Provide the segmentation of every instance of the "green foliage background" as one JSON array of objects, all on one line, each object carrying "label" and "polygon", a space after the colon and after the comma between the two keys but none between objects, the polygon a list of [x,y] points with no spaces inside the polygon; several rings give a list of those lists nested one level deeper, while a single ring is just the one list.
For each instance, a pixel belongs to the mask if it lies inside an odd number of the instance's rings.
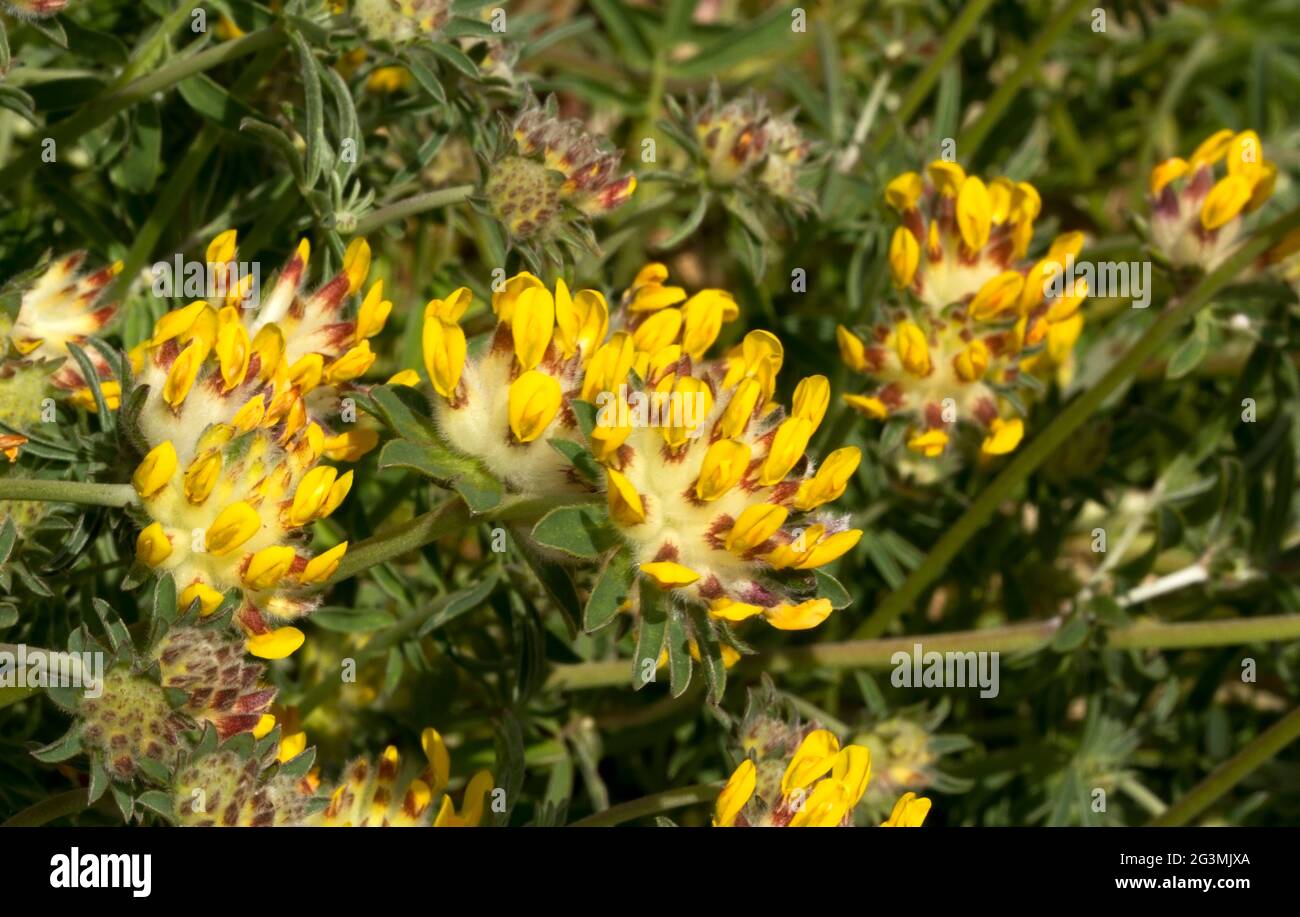
[{"label": "green foliage background", "polygon": [[[394,310],[372,379],[419,364],[419,314],[424,301],[468,284],[482,310],[496,267],[511,274],[548,254],[510,250],[502,230],[473,201],[499,120],[535,93],[608,135],[642,181],[631,202],[594,226],[599,252],[561,252],[549,272],[616,297],[646,260],[665,260],[688,287],[730,288],[743,307],[721,344],[766,327],[787,344],[779,398],[810,372],[830,374],[837,399],[852,381],[839,364],[834,327],[871,317],[887,300],[890,218],[881,193],[890,177],[936,158],[946,137],[968,171],[1034,182],[1044,198],[1041,232],[1085,230],[1090,257],[1143,261],[1148,170],[1222,127],[1256,129],[1281,175],[1260,225],[1294,209],[1300,158],[1300,7],[1289,0],[1085,3],[1074,0],[844,0],[805,4],[807,31],[793,31],[790,6],[759,2],[456,2],[462,35],[483,36],[480,15],[498,5],[509,11],[510,79],[482,70],[481,50],[371,47],[366,63],[346,77],[333,65],[365,39],[319,3],[76,1],[42,28],[6,18],[8,69],[0,89],[0,279],[26,272],[46,253],[88,248],[95,264],[122,258],[123,317],[108,339],[130,348],[171,305],[130,282],[155,259],[197,255],[218,230],[240,229],[240,257],[280,265],[304,235],[329,268],[354,233],[368,234]],[[1203,281],[1158,270],[1152,308],[1134,311],[1124,299],[1089,298],[1073,381],[1034,404],[1021,459],[924,482],[899,471],[899,444],[835,406],[815,446],[862,445],[866,459],[840,504],[867,536],[834,570],[854,601],[813,632],[759,634],[758,657],[735,668],[720,709],[705,704],[702,684],[673,699],[662,684],[631,691],[626,637],[569,635],[554,594],[518,552],[492,553],[488,528],[474,527],[375,565],[336,586],[306,626],[308,647],[273,672],[282,703],[296,705],[325,770],[391,742],[410,748],[426,724],[454,737],[457,773],[489,765],[512,796],[511,823],[564,823],[668,790],[700,786],[704,801],[737,761],[730,728],[765,670],[802,715],[863,741],[902,719],[920,726],[933,755],[917,788],[934,798],[933,825],[1140,824],[1157,817],[1270,826],[1300,819],[1300,750],[1258,741],[1271,725],[1297,736],[1300,541],[1295,496],[1297,373],[1294,292],[1274,282]],[[135,531],[119,510],[57,505],[4,555],[3,641],[58,646],[108,596],[128,624],[140,619],[136,595],[120,591]],[[815,153],[803,183],[816,206],[757,213],[744,195],[714,188],[673,137],[670,115],[716,81],[726,98],[753,88],[778,112],[792,108]],[[0,711],[0,814],[15,814],[75,786],[75,769],[38,764],[25,751],[66,728],[50,703],[7,693]],[[446,498],[418,474],[376,467],[376,452],[359,465],[353,497],[323,526],[322,539],[380,537]],[[889,652],[948,634],[1003,653],[1000,696],[891,686]],[[69,415],[58,439],[32,449],[8,474],[126,481],[112,422]],[[1125,608],[1115,600],[1136,586],[1200,562],[1207,580]],[[1258,752],[1244,774],[1212,783],[1206,806],[1175,805],[1241,750]],[[1133,349],[1176,300],[1204,306],[1135,358]],[[416,78],[394,96],[365,90],[366,67],[405,65]],[[345,687],[331,674],[344,655],[361,661],[361,684]],[[1073,419],[1063,412],[1110,374],[1100,401]],[[668,813],[682,824],[707,823],[707,803]],[[225,14],[240,23],[245,37],[221,40],[214,25]],[[71,815],[80,824],[121,821],[104,807]],[[877,822],[888,801],[869,797],[860,818]],[[57,138],[57,162],[40,162],[40,139]],[[343,138],[361,137],[356,163],[341,158]],[[1108,554],[1091,550],[1095,526],[1110,533]],[[1242,399],[1255,399],[1257,421],[1242,422]],[[206,11],[208,31],[191,31],[193,9]],[[791,290],[794,271],[806,271],[807,291]],[[642,161],[645,139],[655,140],[656,162]],[[851,642],[897,636],[898,646]]]}]

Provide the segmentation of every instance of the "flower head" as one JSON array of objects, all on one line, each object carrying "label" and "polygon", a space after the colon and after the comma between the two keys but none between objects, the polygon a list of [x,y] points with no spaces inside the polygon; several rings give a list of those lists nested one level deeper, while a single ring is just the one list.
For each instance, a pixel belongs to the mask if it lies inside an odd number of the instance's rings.
[{"label": "flower head", "polygon": [[70,394],[74,402],[94,409],[87,382],[77,362],[71,358],[69,344],[82,348],[101,381],[100,385],[109,409],[117,409],[120,399],[120,384],[110,379],[112,370],[99,350],[88,344],[87,339],[105,327],[117,314],[117,305],[102,302],[107,287],[122,270],[121,262],[87,273],[81,271],[87,254],[83,251],[57,258],[21,292],[21,306],[8,331],[8,342],[17,359],[8,363],[17,366],[35,366],[47,374],[49,383],[57,389]]},{"label": "flower head", "polygon": [[352,16],[362,24],[371,38],[400,44],[435,36],[450,17],[451,7],[449,0],[352,0]]},{"label": "flower head", "polygon": [[[867,789],[872,773],[873,756],[866,746],[854,744],[843,746],[831,731],[799,723],[797,717],[777,709],[778,703],[772,683],[766,679],[761,687],[751,690],[739,737],[743,757],[716,800],[713,823],[715,827],[822,827],[853,826],[853,814]],[[906,814],[919,826],[913,807]],[[928,811],[929,800],[919,800]]]},{"label": "flower head", "polygon": [[871,377],[876,384],[869,393],[845,395],[848,405],[878,421],[901,415],[909,420],[907,444],[912,452],[932,459],[946,452],[958,424],[971,423],[979,432],[983,455],[1001,455],[1016,449],[1025,429],[1009,397],[1025,372],[1064,362],[1082,328],[1080,306],[1088,291],[1084,282],[1065,282],[1066,263],[1078,255],[1085,240],[1080,232],[1067,233],[1057,238],[1042,259],[1025,262],[1040,204],[1038,192],[1028,183],[999,178],[987,184],[955,163],[932,162],[925,177],[911,171],[897,177],[886,186],[886,202],[902,216],[890,245],[889,258],[894,284],[913,305],[884,310],[881,321],[861,333],[842,326],[836,331],[842,358],[851,369]]},{"label": "flower head", "polygon": [[1244,218],[1263,206],[1273,192],[1278,166],[1265,157],[1259,134],[1252,130],[1236,132],[1224,128],[1205,139],[1187,159],[1176,157],[1163,161],[1152,170],[1150,188],[1153,209],[1151,225],[1152,242],[1178,267],[1196,267],[1209,271],[1228,258],[1240,244]]},{"label": "flower head", "polygon": [[577,120],[560,120],[551,99],[544,107],[534,103],[522,110],[511,125],[509,142],[494,164],[485,191],[492,212],[516,239],[549,239],[563,233],[567,227],[582,227],[586,219],[598,216],[622,205],[636,189],[636,178],[620,169],[621,155],[587,132]]},{"label": "flower head", "polygon": [[799,186],[800,173],[811,151],[811,146],[794,122],[793,114],[776,115],[769,111],[763,97],[753,92],[724,102],[715,82],[704,102],[693,110],[691,120],[694,136],[699,145],[699,153],[710,183],[724,187],[744,183],[802,209],[812,203],[808,193]]},{"label": "flower head", "polygon": [[[604,491],[610,519],[637,576],[681,603],[709,609],[719,626],[759,616],[780,630],[813,628],[831,613],[831,601],[815,595],[813,571],[853,549],[862,534],[824,506],[842,494],[860,459],[857,448],[837,449],[818,468],[805,451],[829,404],[829,382],[818,375],[799,383],[788,411],[773,400],[784,353],[781,342],[769,332],[753,331],[721,360],[705,358],[725,324],[739,315],[733,296],[719,289],[688,292],[669,283],[666,267],[646,265],[621,299],[612,334],[608,303],[596,290],[571,291],[561,280],[553,292],[531,274],[516,275],[492,299],[499,325],[484,354],[470,360],[459,318],[470,303],[467,289],[430,303],[425,312],[425,365],[437,395],[433,414],[450,447],[475,458],[514,492],[535,496]],[[560,441],[589,450],[599,468],[585,476],[554,443]],[[630,608],[642,600],[633,588]]]},{"label": "flower head", "polygon": [[476,827],[482,822],[490,794],[494,788],[494,778],[488,770],[477,771],[467,784],[459,811],[447,790],[450,774],[450,757],[442,737],[435,729],[426,728],[420,737],[427,763],[416,773],[403,773],[401,754],[391,745],[375,760],[360,758],[349,764],[342,779],[329,793],[329,804],[315,823],[333,827],[378,827],[395,826]]},{"label": "flower head", "polygon": [[[132,479],[151,522],[140,535],[136,556],[148,566],[172,572],[180,588],[183,607],[198,601],[204,614],[214,612],[228,589],[241,591],[240,623],[253,635],[249,648],[268,659],[296,650],[302,635],[291,627],[272,632],[264,619],[296,618],[315,606],[306,589],[330,578],[346,549],[346,541],[313,558],[305,548],[309,525],[335,511],[351,489],[352,473],[322,462],[325,457],[354,459],[376,443],[377,436],[332,422],[343,396],[376,360],[367,340],[381,329],[391,305],[382,299],[382,282],[375,282],[350,318],[343,313],[347,301],[360,290],[369,269],[369,250],[363,241],[350,245],[340,272],[309,297],[298,292],[306,270],[309,249],[304,241],[257,309],[243,308],[249,291],[239,283],[230,283],[224,304],[198,301],[162,316],[149,339],[132,353],[138,381],[148,391],[131,418],[148,450]],[[233,231],[219,235],[207,250],[210,267],[233,269],[236,241]]]}]

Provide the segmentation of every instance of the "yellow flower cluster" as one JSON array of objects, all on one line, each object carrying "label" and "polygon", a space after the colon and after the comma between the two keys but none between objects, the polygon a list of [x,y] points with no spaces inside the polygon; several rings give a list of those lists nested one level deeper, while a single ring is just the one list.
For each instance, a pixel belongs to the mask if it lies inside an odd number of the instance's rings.
[{"label": "yellow flower cluster", "polygon": [[[132,479],[150,523],[138,536],[137,558],[151,568],[171,571],[179,587],[182,608],[198,600],[203,614],[215,612],[227,590],[238,587],[245,599],[236,617],[249,635],[249,651],[265,658],[279,658],[296,650],[303,635],[291,626],[272,631],[266,619],[293,619],[315,607],[305,588],[330,578],[347,548],[346,541],[313,558],[304,550],[308,525],[333,513],[351,488],[352,477],[321,460],[353,461],[375,445],[378,433],[356,424],[331,432],[327,418],[338,411],[341,396],[376,360],[368,339],[381,330],[392,304],[383,299],[382,281],[372,286],[352,319],[341,314],[349,298],[358,292],[369,271],[370,248],[361,239],[349,246],[341,272],[310,296],[299,296],[310,250],[304,240],[258,308],[245,308],[250,286],[231,277],[223,304],[201,300],[166,314],[156,324],[152,336],[131,352],[138,383],[149,390],[133,421],[149,450]],[[219,234],[206,251],[209,266],[234,272],[235,232]]]},{"label": "yellow flower cluster", "polygon": [[94,412],[96,405],[77,362],[71,359],[68,345],[74,344],[82,348],[94,366],[107,407],[115,410],[120,404],[120,382],[111,378],[111,369],[102,354],[86,340],[100,330],[117,314],[117,305],[102,302],[107,287],[122,270],[121,262],[89,273],[80,273],[87,254],[83,251],[58,258],[22,293],[19,311],[8,331],[9,342],[22,363],[40,367],[46,363],[57,366],[47,380],[54,388],[69,393],[71,402]]},{"label": "yellow flower cluster", "polygon": [[[432,825],[436,827],[476,827],[482,822],[488,795],[494,789],[494,778],[488,770],[477,771],[467,784],[459,812],[446,790],[450,777],[450,756],[441,735],[434,728],[426,728],[420,736],[428,765],[419,775],[401,781],[401,757],[396,748],[390,745],[375,763],[363,758],[353,761],[346,770],[344,778],[329,794],[329,806],[310,823],[330,827],[408,827]],[[433,802],[440,796],[442,800],[435,816]]]},{"label": "yellow flower cluster", "polygon": [[[1205,139],[1187,159],[1176,157],[1161,162],[1151,171],[1150,184],[1153,206],[1151,229],[1152,241],[1175,266],[1214,269],[1239,246],[1243,229],[1243,217],[1259,209],[1271,197],[1278,172],[1276,165],[1265,157],[1259,136],[1253,129],[1237,132],[1225,128]],[[1216,179],[1216,171],[1222,163],[1222,175]]]},{"label": "yellow flower cluster", "polygon": [[[814,729],[805,736],[788,762],[775,757],[746,758],[735,770],[717,798],[713,823],[715,827],[826,827],[851,826],[853,811],[867,789],[871,773],[871,757],[868,748],[858,745],[841,746],[836,737],[825,729]],[[882,827],[919,827],[930,807],[930,800],[907,793],[897,803],[890,817]]]},{"label": "yellow flower cluster", "polygon": [[944,454],[960,424],[973,424],[981,433],[981,453],[996,456],[1013,451],[1024,437],[1024,423],[1002,392],[1015,387],[1022,373],[1064,365],[1084,325],[1080,306],[1088,291],[1085,282],[1063,283],[1066,262],[1079,254],[1085,239],[1076,231],[1059,236],[1040,260],[1024,262],[1042,201],[1031,184],[999,178],[987,184],[955,163],[936,160],[923,175],[910,171],[892,179],[885,191],[886,201],[902,218],[891,240],[889,259],[892,278],[906,301],[900,307],[882,308],[879,323],[861,333],[840,325],[837,335],[842,358],[851,370],[867,375],[877,384],[869,393],[845,395],[847,404],[878,421],[901,415],[909,419],[908,448],[930,459]]},{"label": "yellow flower cluster", "polygon": [[[818,469],[804,453],[829,404],[827,378],[813,375],[797,385],[789,413],[772,400],[784,351],[778,338],[756,330],[721,360],[703,359],[725,324],[739,315],[735,300],[723,290],[704,290],[691,295],[669,282],[662,264],[645,266],[621,301],[614,333],[605,297],[592,289],[572,293],[561,280],[553,292],[531,273],[513,276],[492,299],[498,327],[485,354],[470,362],[460,320],[472,298],[464,288],[425,307],[424,363],[436,394],[434,416],[451,447],[476,457],[513,492],[538,496],[593,489],[548,441],[559,438],[586,446],[603,468],[609,512],[642,574],[677,597],[707,606],[716,618],[734,622],[760,616],[779,629],[813,628],[831,614],[830,600],[792,598],[780,575],[788,571],[802,577],[853,549],[862,533],[820,508],[842,495],[861,458],[857,448],[836,449]],[[599,407],[589,436],[583,435],[576,408],[578,401]]]}]

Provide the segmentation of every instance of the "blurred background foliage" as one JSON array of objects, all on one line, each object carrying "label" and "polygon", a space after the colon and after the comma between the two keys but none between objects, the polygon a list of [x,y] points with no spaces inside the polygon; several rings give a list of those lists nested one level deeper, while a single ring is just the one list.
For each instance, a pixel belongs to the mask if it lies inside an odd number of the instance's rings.
[{"label": "blurred background foliage", "polygon": [[[394,308],[373,379],[419,364],[420,306],[462,284],[473,288],[483,331],[494,269],[541,268],[616,298],[644,262],[662,259],[683,286],[732,289],[743,308],[719,343],[730,346],[753,327],[774,330],[787,346],[779,399],[808,373],[830,374],[837,397],[850,382],[835,345],[835,326],[868,320],[889,300],[887,180],[937,158],[946,139],[968,171],[1034,182],[1044,197],[1039,239],[1080,228],[1091,258],[1143,260],[1148,170],[1220,128],[1256,129],[1280,173],[1269,215],[1297,204],[1300,6],[1290,0],[1083,3],[1075,0],[841,0],[792,7],[768,2],[591,0],[457,1],[448,31],[435,43],[375,42],[325,2],[75,0],[64,15],[39,27],[6,18],[9,58],[0,96],[0,278],[26,272],[46,253],[89,248],[95,262],[126,261],[117,291],[127,305],[111,339],[129,348],[171,304],[148,295],[139,271],[178,252],[195,258],[216,231],[238,228],[241,258],[280,265],[304,235],[329,266],[354,234],[367,233]],[[600,666],[619,651],[610,633],[570,638],[551,591],[516,552],[492,553],[486,528],[444,539],[337,585],[307,626],[307,646],[272,674],[328,769],[391,741],[409,747],[426,724],[449,736],[459,773],[484,764],[516,788],[512,823],[562,823],[640,797],[724,779],[736,761],[736,715],[764,669],[800,715],[872,747],[875,785],[859,817],[877,822],[899,791],[912,789],[934,798],[931,824],[1138,824],[1150,820],[1300,701],[1300,643],[1155,647],[1111,638],[1131,626],[1300,614],[1295,496],[1296,296],[1277,284],[1231,286],[1136,373],[1025,482],[886,634],[908,638],[1014,625],[1051,624],[1040,639],[1002,654],[1001,694],[891,686],[886,661],[844,666],[800,649],[858,638],[884,597],[901,586],[999,468],[984,465],[922,474],[870,423],[835,404],[817,446],[861,445],[867,456],[843,501],[867,536],[835,569],[855,603],[812,632],[761,634],[758,661],[739,664],[721,710],[705,706],[699,684],[676,700],[659,684],[637,693]],[[594,222],[595,248],[545,252],[506,236],[482,198],[504,127],[524,105],[553,94],[559,113],[606,137],[640,181],[631,203]],[[96,597],[118,593],[131,534],[93,509],[49,514],[15,558],[4,641],[59,645]],[[750,185],[717,185],[683,127],[713,91],[730,100],[755,92],[773,113],[788,113],[809,145],[795,204]],[[1092,297],[1070,378],[1031,407],[1030,437],[1101,376],[1156,318],[1183,280],[1158,270],[1152,309]],[[63,731],[51,708],[30,700],[1,710],[0,811],[13,813],[77,781],[70,768],[38,765],[21,750]],[[359,469],[354,497],[322,527],[324,540],[384,533],[442,499],[422,478],[374,467],[373,455]],[[1234,824],[1294,824],[1300,813],[1295,747],[1250,774],[1202,817]],[[125,480],[93,418],[32,458],[85,479]],[[1206,575],[1135,601],[1132,589],[1196,566]],[[343,657],[360,662],[355,685],[334,676]],[[707,805],[671,813],[682,824],[706,822]],[[38,162],[45,136],[60,143],[56,162]],[[1242,423],[1242,398],[1254,399],[1258,419]],[[1107,553],[1092,549],[1097,526],[1110,534]],[[505,33],[490,29],[495,9],[506,9]],[[193,10],[206,12],[206,31],[192,32]],[[387,86],[376,69],[403,68]]]}]

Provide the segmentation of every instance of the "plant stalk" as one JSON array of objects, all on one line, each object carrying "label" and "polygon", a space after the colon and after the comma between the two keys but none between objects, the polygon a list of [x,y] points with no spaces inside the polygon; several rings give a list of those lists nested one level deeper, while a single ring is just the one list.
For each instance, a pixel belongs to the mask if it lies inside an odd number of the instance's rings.
[{"label": "plant stalk", "polygon": [[138,501],[135,490],[131,484],[117,484],[6,477],[0,479],[0,500],[59,502],[120,508],[135,505]]},{"label": "plant stalk", "polygon": [[[895,653],[911,654],[916,643],[926,652],[975,652],[1028,653],[1040,650],[1052,639],[1060,625],[1059,619],[1004,627],[943,634],[918,635],[884,639],[854,640],[797,647],[751,657],[741,665],[773,674],[814,668],[883,670],[892,666]],[[1132,650],[1153,649],[1170,650],[1300,640],[1300,615],[1277,615],[1260,617],[1169,624],[1156,621],[1145,621],[1104,631],[1106,648]],[[552,690],[581,690],[626,684],[630,670],[626,659],[554,666],[545,686]]]},{"label": "plant stalk", "polygon": [[1174,827],[1184,825],[1202,813],[1258,768],[1300,737],[1300,708],[1296,708],[1250,742],[1235,755],[1210,774],[1183,797],[1150,822],[1152,827]]}]

